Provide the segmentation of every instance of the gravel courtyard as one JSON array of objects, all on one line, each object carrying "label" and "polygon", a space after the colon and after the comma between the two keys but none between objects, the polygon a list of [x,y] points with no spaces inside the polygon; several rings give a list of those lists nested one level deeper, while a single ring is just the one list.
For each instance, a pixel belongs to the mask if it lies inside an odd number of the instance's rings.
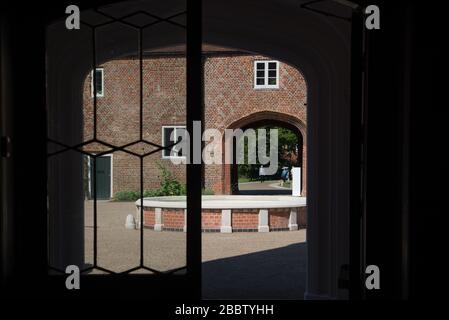
[{"label": "gravel courtyard", "polygon": [[[203,296],[207,299],[242,299],[246,298],[257,299],[302,299],[304,293],[306,264],[306,230],[299,231],[260,233],[255,232],[226,234],[216,233],[203,233],[202,255],[203,259]],[[136,208],[132,202],[120,202],[98,201],[97,209],[98,229],[97,233],[98,265],[116,272],[124,271],[139,265],[140,239],[140,230],[131,230],[124,228],[127,214],[135,214]],[[144,228],[144,258],[146,266],[163,271],[185,266],[186,256],[186,234],[182,232],[172,232],[168,231],[158,232]],[[87,264],[93,264],[93,201],[85,201],[85,255]]]}]

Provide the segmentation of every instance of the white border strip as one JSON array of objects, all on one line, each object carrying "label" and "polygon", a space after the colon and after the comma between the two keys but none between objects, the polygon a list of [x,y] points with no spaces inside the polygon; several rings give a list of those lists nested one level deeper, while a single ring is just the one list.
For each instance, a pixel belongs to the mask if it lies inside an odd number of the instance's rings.
[{"label": "white border strip", "polygon": [[[307,206],[306,197],[280,196],[250,196],[228,195],[214,195],[210,196],[202,196],[202,209],[256,209],[281,208],[302,207]],[[168,196],[166,197],[161,197],[143,198],[143,207],[167,208],[186,209],[186,196]],[[136,207],[140,207],[140,199],[135,202]]]}]

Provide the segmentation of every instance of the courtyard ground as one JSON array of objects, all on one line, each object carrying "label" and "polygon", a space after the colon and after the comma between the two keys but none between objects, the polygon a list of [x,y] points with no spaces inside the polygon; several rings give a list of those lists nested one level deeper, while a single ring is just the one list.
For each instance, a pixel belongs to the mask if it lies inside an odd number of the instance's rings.
[{"label": "courtyard ground", "polygon": [[280,180],[272,180],[268,181],[259,182],[261,181],[242,182],[238,184],[239,194],[246,195],[277,195],[281,194],[286,195],[291,195],[291,188],[285,188],[280,186]]},{"label": "courtyard ground", "polygon": [[[259,233],[255,232],[226,234],[218,233],[203,233],[202,255],[203,263],[203,298],[208,299],[302,299],[305,286],[306,256],[306,230],[294,231]],[[98,227],[97,231],[98,243],[98,265],[116,272],[124,271],[139,265],[139,248],[140,230],[130,230],[125,228],[125,219],[128,214],[135,214],[136,208],[133,202],[98,201],[97,211]],[[182,232],[172,232],[168,231],[158,232],[144,228],[144,257],[146,266],[163,271],[174,269],[184,266],[186,261],[186,234]],[[93,201],[85,201],[85,252],[87,265],[93,263]]]}]

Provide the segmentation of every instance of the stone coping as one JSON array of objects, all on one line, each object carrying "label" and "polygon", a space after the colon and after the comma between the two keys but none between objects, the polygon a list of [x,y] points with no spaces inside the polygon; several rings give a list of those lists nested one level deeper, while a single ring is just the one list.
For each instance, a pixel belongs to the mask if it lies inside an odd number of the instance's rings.
[{"label": "stone coping", "polygon": [[[202,197],[202,209],[258,209],[281,208],[303,207],[306,206],[306,197],[300,197],[280,195],[274,195],[270,196],[264,195],[207,195]],[[143,199],[143,206],[146,207],[163,208],[186,209],[186,196],[165,196],[163,197],[151,197]],[[142,204],[140,199],[135,202],[135,203],[138,208]]]}]

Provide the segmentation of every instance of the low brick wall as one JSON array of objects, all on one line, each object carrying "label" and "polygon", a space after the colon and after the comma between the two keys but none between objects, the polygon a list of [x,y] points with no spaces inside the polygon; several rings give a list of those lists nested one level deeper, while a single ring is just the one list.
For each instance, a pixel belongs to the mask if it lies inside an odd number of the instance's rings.
[{"label": "low brick wall", "polygon": [[290,212],[290,208],[281,208],[277,209],[269,209],[269,222],[270,230],[288,229],[289,220]]},{"label": "low brick wall", "polygon": [[162,209],[163,220],[164,228],[169,228],[175,230],[183,230],[184,224],[184,209]]},{"label": "low brick wall", "polygon": [[297,221],[298,227],[301,229],[303,229],[307,227],[307,207],[300,207],[298,208]]},{"label": "low brick wall", "polygon": [[217,209],[206,209],[202,211],[202,227],[203,231],[220,231],[221,223],[221,210]]},{"label": "low brick wall", "polygon": [[233,231],[250,231],[258,229],[258,209],[236,209],[231,211],[231,224]]},{"label": "low brick wall", "polygon": [[154,208],[145,208],[144,211],[144,226],[153,227],[154,227],[155,221],[155,212]]},{"label": "low brick wall", "polygon": [[[186,231],[186,224],[185,209],[163,208],[158,211],[154,208],[144,207],[143,218],[144,216],[143,226],[148,228],[155,229],[155,228],[156,221],[160,221],[160,227],[156,229],[160,230],[177,231]],[[269,231],[285,231],[306,228],[307,224],[307,207],[299,207],[297,208],[272,208],[268,210],[268,227]],[[255,209],[231,209],[231,228],[232,232],[243,232],[260,231],[260,221],[264,221],[259,217],[267,210]],[[202,228],[203,232],[220,232],[223,225],[222,213],[222,209],[203,209],[202,214]],[[160,215],[159,219],[155,219],[157,214]]]}]

